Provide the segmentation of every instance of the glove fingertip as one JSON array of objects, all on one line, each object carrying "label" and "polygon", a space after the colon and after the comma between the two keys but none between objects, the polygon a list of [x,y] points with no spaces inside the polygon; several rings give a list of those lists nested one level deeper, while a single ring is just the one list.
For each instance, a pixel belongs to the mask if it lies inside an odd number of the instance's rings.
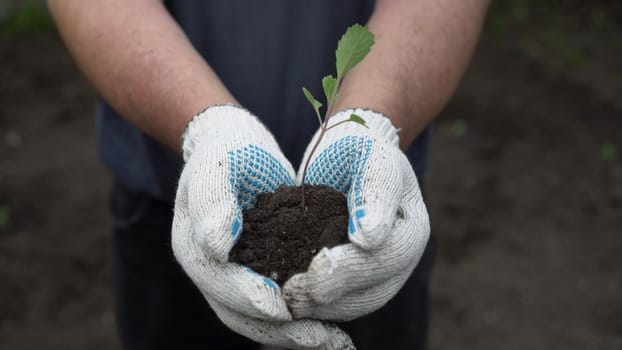
[{"label": "glove fingertip", "polygon": [[330,341],[329,337],[329,333],[323,325],[316,321],[300,321],[302,322],[293,323],[285,332],[285,336],[298,346],[305,348],[318,348]]},{"label": "glove fingertip", "polygon": [[278,298],[263,298],[259,299],[257,298],[255,299],[251,299],[251,303],[254,308],[262,315],[261,319],[273,321],[291,321],[292,317],[282,297],[279,302]]},{"label": "glove fingertip", "polygon": [[388,204],[380,204],[376,205],[369,205],[352,210],[349,217],[348,226],[349,239],[354,244],[365,250],[370,250],[378,247],[385,239],[387,234],[396,218],[395,214],[394,205]]},{"label": "glove fingertip", "polygon": [[316,303],[324,305],[329,304],[340,297],[343,293],[345,280],[341,274],[342,270],[337,267],[338,262],[331,252],[331,249],[323,248],[313,259],[309,267],[307,274],[307,292],[311,299]]},{"label": "glove fingertip", "polygon": [[248,267],[243,268],[251,277],[251,282],[246,284],[247,288],[242,291],[246,293],[246,299],[250,301],[251,307],[261,315],[261,319],[273,321],[290,321],[292,317],[278,284],[270,279],[257,273]]},{"label": "glove fingertip", "polygon": [[198,226],[197,241],[203,250],[211,257],[223,262],[227,262],[229,253],[232,248],[239,239],[242,232],[242,221],[239,216],[235,216],[229,223],[225,220],[212,217],[204,219]]},{"label": "glove fingertip", "polygon": [[293,276],[287,281],[283,287],[283,296],[294,319],[297,319],[313,317],[316,303],[311,298],[308,294],[308,289],[306,281],[306,273],[301,273]]},{"label": "glove fingertip", "polygon": [[356,348],[348,334],[346,333],[338,327],[332,324],[325,324],[326,330],[329,333],[328,338],[323,348],[324,349],[352,350],[356,350]]}]

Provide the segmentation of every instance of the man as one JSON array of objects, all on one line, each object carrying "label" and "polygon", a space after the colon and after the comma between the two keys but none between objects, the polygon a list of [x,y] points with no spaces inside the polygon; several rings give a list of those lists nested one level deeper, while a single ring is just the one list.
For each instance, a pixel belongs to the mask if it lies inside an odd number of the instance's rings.
[{"label": "man", "polygon": [[[100,106],[98,118],[100,153],[116,178],[112,198],[115,235],[115,283],[121,338],[126,349],[256,348],[256,344],[226,329],[218,319],[235,331],[261,343],[294,348],[350,349],[352,342],[360,349],[422,349],[425,345],[427,322],[427,286],[431,248],[424,252],[430,227],[417,182],[425,177],[428,125],[448,100],[468,62],[478,37],[488,1],[472,0],[295,1],[277,0],[265,1],[49,0],[49,5],[69,50],[106,103]],[[348,165],[346,192],[351,210],[351,245],[318,254],[307,273],[289,281],[282,289],[226,260],[228,253],[240,234],[240,194],[254,196],[257,190],[244,185],[239,173],[248,159],[230,157],[248,152],[265,159],[269,165],[258,170],[271,188],[281,183],[293,183],[296,176],[290,161],[300,161],[318,124],[299,89],[304,85],[318,93],[320,77],[334,72],[334,49],[341,34],[353,23],[366,23],[377,39],[371,53],[345,78],[332,122],[342,120],[354,110],[370,124],[369,130],[349,122],[326,137],[311,158],[312,183],[326,183],[332,168],[322,158]],[[354,320],[338,327],[328,322]],[[352,150],[341,154],[337,145]]]}]

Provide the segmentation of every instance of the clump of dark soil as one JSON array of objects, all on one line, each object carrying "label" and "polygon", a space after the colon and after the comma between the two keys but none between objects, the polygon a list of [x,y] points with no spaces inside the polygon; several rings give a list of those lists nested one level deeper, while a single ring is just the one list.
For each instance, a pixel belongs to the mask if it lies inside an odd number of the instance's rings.
[{"label": "clump of dark soil", "polygon": [[259,194],[254,208],[243,211],[244,228],[242,236],[230,253],[230,260],[250,267],[253,271],[271,278],[282,286],[292,275],[305,271],[314,256],[324,247],[331,247],[348,242],[347,233],[348,210],[345,195],[327,186],[313,186],[305,185],[305,211],[301,206],[301,187],[280,186],[276,192]]}]

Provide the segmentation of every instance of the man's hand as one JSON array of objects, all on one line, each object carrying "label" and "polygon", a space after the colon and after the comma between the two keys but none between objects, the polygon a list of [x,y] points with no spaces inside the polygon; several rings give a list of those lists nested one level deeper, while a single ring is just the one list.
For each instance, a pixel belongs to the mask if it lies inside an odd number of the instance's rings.
[{"label": "man's hand", "polygon": [[[366,119],[368,129],[356,123],[346,123],[328,132],[312,156],[305,182],[312,184],[325,184],[343,192],[347,195],[349,212],[349,238],[351,243],[323,250],[315,256],[306,273],[293,276],[284,286],[284,294],[294,318],[310,318],[345,321],[353,319],[374,311],[382,306],[395,295],[409,277],[422,255],[429,237],[429,220],[414,171],[405,155],[400,151],[397,131],[388,119],[376,112],[359,109],[340,112],[329,120],[330,126],[348,118],[352,112]],[[310,149],[318,136],[317,132],[303,159],[302,166],[310,156]],[[297,182],[302,182],[299,171]]]},{"label": "man's hand", "polygon": [[337,328],[317,321],[305,320],[293,321],[277,283],[245,267],[227,261],[230,250],[242,233],[242,210],[252,206],[259,192],[272,192],[281,184],[293,184],[294,171],[291,165],[285,158],[273,137],[258,119],[242,108],[231,105],[211,106],[194,118],[187,127],[182,142],[183,153],[186,163],[181,175],[176,199],[172,235],[172,246],[176,258],[222,321],[233,330],[258,342],[296,349],[344,349],[353,348],[349,337]]}]

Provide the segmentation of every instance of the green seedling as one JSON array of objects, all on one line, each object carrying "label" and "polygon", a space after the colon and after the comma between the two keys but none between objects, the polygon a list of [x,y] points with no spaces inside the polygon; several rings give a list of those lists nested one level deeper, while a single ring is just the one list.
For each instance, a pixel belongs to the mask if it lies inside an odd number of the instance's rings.
[{"label": "green seedling", "polygon": [[328,122],[330,118],[335,101],[339,98],[341,84],[345,75],[353,68],[364,59],[371,49],[374,43],[374,35],[364,26],[356,24],[348,28],[338,43],[336,54],[336,65],[337,77],[330,75],[325,76],[322,80],[322,85],[326,99],[326,110],[323,120],[320,113],[320,108],[324,105],[312,96],[309,90],[304,87],[302,89],[305,96],[312,106],[318,119],[320,126],[320,133],[304,165],[302,176],[302,198],[301,205],[305,209],[304,184],[309,163],[320,142],[327,131],[348,122],[353,122],[361,125],[367,127],[366,122],[363,118],[355,114],[351,114],[349,118],[333,125],[329,127]]}]

